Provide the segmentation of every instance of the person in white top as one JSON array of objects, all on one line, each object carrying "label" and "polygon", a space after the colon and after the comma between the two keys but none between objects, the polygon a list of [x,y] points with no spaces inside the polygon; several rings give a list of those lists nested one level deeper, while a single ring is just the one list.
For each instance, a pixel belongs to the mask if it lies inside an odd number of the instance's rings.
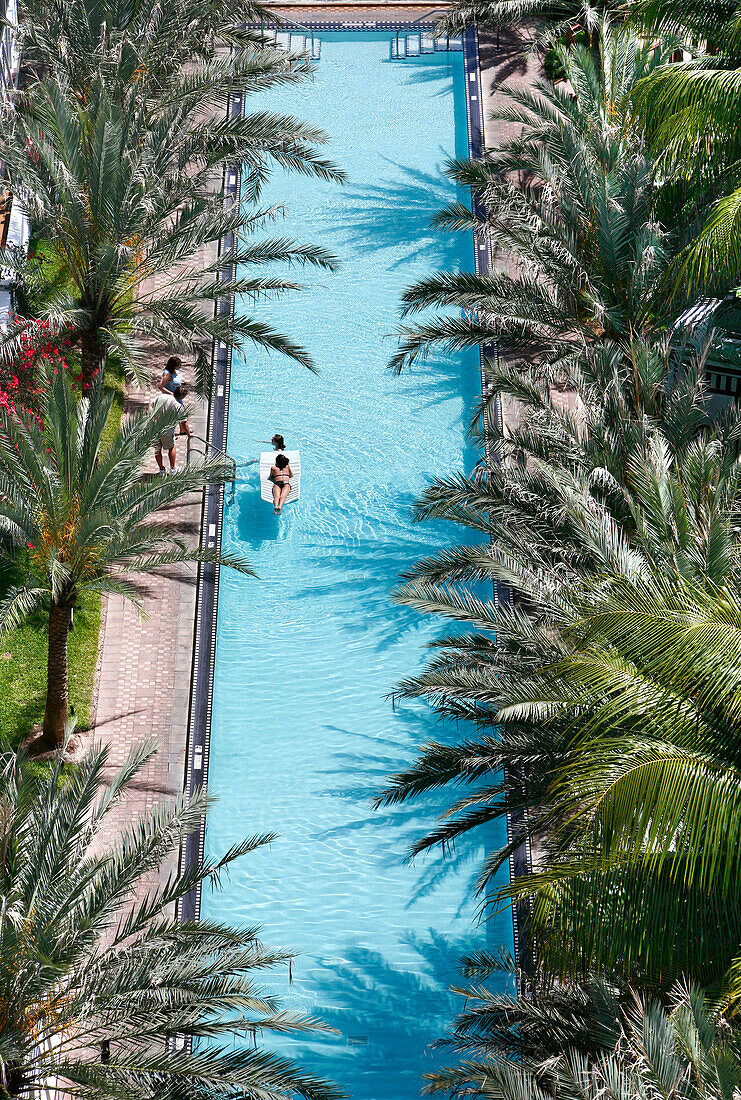
[{"label": "person in white top", "polygon": [[[165,410],[183,414],[183,400],[187,395],[187,388],[183,385],[179,385],[174,392],[161,392],[155,395],[150,406],[152,412],[156,413]],[[176,470],[176,451],[174,426],[162,434],[154,443],[155,459],[160,473],[164,474],[166,472],[163,459],[163,451],[167,451],[170,471]],[[191,435],[192,431],[186,418],[180,421],[181,434]]]}]

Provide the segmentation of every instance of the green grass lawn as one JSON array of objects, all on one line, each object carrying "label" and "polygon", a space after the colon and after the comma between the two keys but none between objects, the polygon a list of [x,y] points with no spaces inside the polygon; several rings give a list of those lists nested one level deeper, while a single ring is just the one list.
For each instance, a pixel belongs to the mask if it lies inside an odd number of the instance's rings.
[{"label": "green grass lawn", "polygon": [[[39,611],[19,628],[0,637],[0,729],[13,746],[18,745],[43,719],[45,700],[47,645],[46,616]],[[74,628],[69,636],[69,702],[74,707],[79,729],[89,727],[101,621],[101,599],[98,594],[86,593],[81,598],[75,611]]]}]

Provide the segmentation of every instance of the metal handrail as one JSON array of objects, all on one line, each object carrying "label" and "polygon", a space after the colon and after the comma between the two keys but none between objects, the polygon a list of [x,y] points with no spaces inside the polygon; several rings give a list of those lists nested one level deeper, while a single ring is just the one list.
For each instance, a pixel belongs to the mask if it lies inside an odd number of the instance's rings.
[{"label": "metal handrail", "polygon": [[[311,48],[312,58],[315,53],[315,48],[314,44],[315,38],[315,31],[295,20],[281,15],[276,17],[276,21],[280,20],[280,25],[283,25],[300,29],[307,35],[311,35]],[[264,17],[261,17],[261,33],[264,37]]]},{"label": "metal handrail", "polygon": [[237,463],[235,459],[226,452],[210,443],[208,440],[194,433],[190,433],[187,438],[187,444],[186,461],[190,461],[190,457],[192,448],[192,439],[204,444],[204,456],[209,449],[228,460],[232,465],[236,471],[237,467]]},{"label": "metal handrail", "polygon": [[190,464],[192,448],[192,441],[196,440],[204,445],[204,458],[206,457],[209,449],[213,452],[222,456],[231,464],[232,470],[231,469],[232,476],[228,479],[231,484],[231,492],[227,500],[225,496],[226,504],[231,504],[235,501],[237,472],[238,465],[235,459],[226,452],[210,443],[208,440],[194,433],[190,433],[187,438],[186,463]]},{"label": "metal handrail", "polygon": [[445,13],[448,9],[446,8],[438,8],[427,12],[406,24],[404,27],[399,28],[396,32],[397,56],[399,52],[399,40],[400,34],[408,32],[409,28],[413,27],[435,15]]}]

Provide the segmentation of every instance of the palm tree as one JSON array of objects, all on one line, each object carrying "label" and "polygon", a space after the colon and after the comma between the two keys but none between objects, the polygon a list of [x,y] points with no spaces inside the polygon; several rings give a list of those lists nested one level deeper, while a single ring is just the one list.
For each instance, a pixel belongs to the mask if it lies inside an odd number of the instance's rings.
[{"label": "palm tree", "polygon": [[552,41],[560,36],[572,37],[575,30],[582,26],[590,35],[599,30],[599,22],[605,15],[613,19],[624,13],[623,7],[614,0],[595,0],[594,4],[586,0],[454,0],[450,7],[439,19],[440,28],[447,33],[455,33],[470,27],[476,26],[498,30],[503,27],[529,25],[535,31],[535,38],[544,44]]},{"label": "palm tree", "polygon": [[661,163],[663,172],[688,189],[700,219],[699,230],[673,264],[672,277],[675,293],[686,293],[688,287],[729,290],[737,284],[741,270],[741,190],[738,169],[740,146],[737,122],[741,101],[739,94],[739,76],[741,72],[741,42],[738,29],[738,4],[715,2],[695,6],[683,0],[638,0],[630,9],[631,22],[648,35],[672,35],[685,44],[684,60],[661,65],[637,85],[634,101],[649,130],[653,151]]},{"label": "palm tree", "polygon": [[[466,541],[407,569],[406,580],[438,585],[488,581],[509,586],[517,602],[546,602],[550,594],[557,600],[561,585],[579,581],[582,571],[627,570],[624,555],[638,548],[647,561],[678,570],[678,553],[695,554],[702,527],[696,514],[680,525],[682,540],[667,540],[674,517],[651,500],[651,491],[663,492],[701,444],[717,445],[722,478],[734,468],[739,416],[734,408],[708,428],[710,403],[702,360],[688,355],[682,365],[673,351],[637,340],[624,347],[608,343],[588,350],[567,377],[574,396],[573,410],[566,407],[536,367],[528,371],[503,363],[486,365],[487,397],[479,412],[485,419],[491,399],[518,403],[519,420],[498,443],[500,462],[433,481],[415,505],[416,520],[445,519],[486,537],[488,545]],[[712,523],[725,515],[722,482],[715,487],[703,517]],[[703,562],[708,571],[716,567],[708,558]]]},{"label": "palm tree", "polygon": [[[553,1001],[537,1002],[488,996],[478,986],[467,992],[472,1001],[471,1017],[479,1011],[478,1031],[483,1018],[522,1018],[530,1029],[540,1028],[539,1052],[533,1057],[532,1046],[524,1057],[503,1056],[498,1034],[492,1042],[488,1034],[470,1041],[470,1020],[462,1022],[463,1036],[454,1033],[452,1043],[471,1055],[460,1064],[430,1076],[429,1091],[447,1093],[452,1096],[495,1097],[499,1100],[593,1100],[606,1094],[618,1100],[650,1095],[666,1100],[714,1100],[735,1095],[741,1081],[741,1063],[734,1034],[698,988],[677,985],[667,1006],[627,995],[619,999],[604,987],[588,990],[556,990]],[[594,1014],[584,1019],[586,1008]],[[577,1045],[572,1041],[575,1035],[582,1041]]]},{"label": "palm tree", "polygon": [[9,629],[36,607],[48,606],[49,630],[46,703],[40,749],[61,745],[68,716],[67,637],[71,613],[80,592],[117,592],[136,600],[135,576],[178,562],[219,560],[242,571],[249,572],[242,560],[187,545],[151,518],[161,508],[210,483],[224,480],[229,471],[224,461],[214,458],[188,465],[183,471],[152,481],[141,477],[141,468],[156,440],[178,422],[178,415],[142,415],[131,419],[105,447],[102,438],[114,395],[103,392],[100,380],[87,397],[78,400],[64,371],[55,372],[40,399],[41,428],[6,408],[0,408],[0,522],[4,539],[0,544],[0,561],[10,582],[0,606],[0,628]]},{"label": "palm tree", "polygon": [[143,745],[133,749],[123,767],[111,777],[107,748],[96,746],[73,771],[63,767],[62,753],[44,770],[4,747],[0,753],[0,909],[0,1079],[5,1097],[28,1097],[42,1092],[60,1099],[74,1095],[94,1100],[175,1095],[189,1098],[277,1100],[298,1095],[313,1100],[336,1100],[342,1094],[334,1087],[257,1044],[264,1035],[322,1030],[319,1021],[284,1011],[258,983],[262,972],[286,964],[291,956],[261,945],[254,928],[228,926],[217,920],[180,922],[172,912],[198,884],[216,884],[235,860],[269,842],[272,836],[256,836],[235,846],[222,858],[183,868],[155,886],[144,887],[164,859],[177,856],[181,844],[200,824],[208,800],[181,795],[120,828],[111,842],[112,817],[154,749]]},{"label": "palm tree", "polygon": [[564,653],[535,671],[528,683],[506,686],[505,715],[529,714],[529,721],[562,730],[562,751],[541,809],[549,821],[546,861],[531,882],[515,882],[508,893],[532,898],[531,929],[543,965],[576,977],[595,971],[627,975],[631,981],[664,988],[683,972],[707,983],[723,983],[732,1002],[738,1002],[741,943],[738,808],[741,801],[741,745],[735,708],[738,696],[740,617],[737,577],[724,584],[697,584],[697,578],[667,579],[658,574],[638,579],[620,578],[599,594],[584,594],[568,623],[561,623]]},{"label": "palm tree", "polygon": [[481,873],[480,889],[490,891],[492,876],[525,838],[536,840],[536,871],[489,896],[489,905],[525,898],[531,903],[526,932],[537,965],[562,978],[584,980],[594,973],[664,991],[684,973],[708,984],[725,983],[734,1002],[739,998],[738,961],[741,950],[741,876],[738,865],[738,808],[741,797],[741,742],[735,710],[739,662],[739,608],[734,585],[697,587],[696,579],[664,583],[648,580],[612,582],[608,591],[567,604],[564,590],[557,612],[536,614],[499,608],[447,590],[420,587],[404,601],[418,608],[448,610],[478,632],[448,641],[447,650],[419,677],[403,685],[403,694],[430,699],[440,714],[471,722],[471,736],[452,746],[428,742],[416,764],[395,778],[381,800],[391,805],[444,785],[458,791],[439,826],[415,844],[418,852],[439,844],[450,853],[459,839],[510,811],[522,822],[506,847],[489,855]]},{"label": "palm tree", "polygon": [[[225,164],[244,161],[255,194],[271,163],[333,179],[340,175],[312,148],[324,135],[294,119],[264,112],[216,124],[198,116],[204,104],[200,88],[191,96],[185,86],[172,87],[172,98],[153,109],[142,103],[135,90],[123,102],[111,97],[102,83],[90,88],[83,104],[63,81],[52,77],[34,86],[23,107],[15,112],[4,150],[14,191],[38,229],[60,255],[67,279],[48,296],[41,313],[57,333],[72,330],[72,339],[80,345],[85,379],[102,367],[106,352],[113,350],[136,375],[142,366],[141,337],[152,336],[197,354],[201,381],[209,380],[204,349],[214,338],[239,347],[247,340],[276,349],[311,367],[308,354],[255,317],[213,310],[215,301],[238,294],[258,298],[297,285],[273,275],[251,277],[236,268],[273,262],[310,263],[332,268],[335,262],[323,248],[300,245],[279,236],[250,239],[275,212],[257,208],[249,196],[227,208],[212,178]],[[6,253],[4,263],[25,275],[27,260]],[[14,352],[23,321],[5,337],[6,354]],[[233,243],[215,259],[217,242],[228,233]],[[218,279],[225,265],[235,265],[232,279]]]},{"label": "palm tree", "polygon": [[539,362],[553,370],[567,370],[587,347],[608,340],[623,340],[666,323],[665,302],[659,295],[660,284],[677,246],[677,233],[655,215],[660,183],[641,134],[630,123],[630,95],[637,82],[656,67],[665,55],[625,31],[618,32],[602,23],[598,58],[582,46],[559,54],[575,94],[542,79],[531,88],[503,88],[507,101],[495,115],[521,124],[522,131],[477,162],[455,162],[448,172],[457,182],[470,188],[478,201],[472,210],[459,203],[451,206],[437,217],[439,227],[473,232],[506,258],[510,265],[483,276],[464,272],[440,272],[418,282],[404,293],[404,315],[434,308],[445,312],[401,329],[400,349],[392,361],[397,370],[437,346],[450,350],[494,341],[505,358]]},{"label": "palm tree", "polygon": [[[477,951],[463,957],[459,967],[465,983],[453,990],[464,998],[463,1008],[456,1016],[449,1033],[437,1042],[438,1047],[456,1057],[458,1064],[431,1075],[430,1091],[454,1091],[454,1085],[465,1095],[464,1084],[470,1088],[474,1083],[471,1064],[503,1059],[520,1063],[537,1072],[540,1082],[554,1088],[556,1080],[550,1068],[570,1049],[593,1061],[614,1050],[620,1038],[620,1027],[625,1004],[633,1000],[627,987],[610,986],[596,977],[580,984],[556,980],[543,972],[525,973],[506,950]],[[521,993],[501,991],[516,980]]]},{"label": "palm tree", "polygon": [[268,17],[274,23],[277,16],[255,0],[183,0],[176,6],[156,0],[133,0],[125,4],[109,0],[34,0],[33,6],[22,6],[19,20],[25,66],[63,73],[73,88],[83,94],[102,73],[109,88],[123,90],[136,78],[145,94],[156,97],[174,76],[211,66],[213,75],[221,73],[221,88],[229,90],[229,79],[238,79],[245,52],[261,51],[260,64],[276,69],[309,72],[307,61],[266,48],[258,28],[250,25]]},{"label": "palm tree", "polygon": [[[430,741],[414,765],[394,778],[379,800],[384,805],[407,800],[433,788],[459,789],[440,822],[414,844],[413,852],[453,848],[457,839],[509,812],[515,824],[508,846],[491,854],[482,868],[479,888],[489,892],[493,876],[516,847],[532,837],[538,851],[538,875],[517,883],[509,896],[533,900],[530,924],[539,959],[561,974],[584,976],[599,967],[666,988],[684,971],[706,983],[721,979],[741,945],[741,926],[730,898],[741,901],[741,876],[678,879],[707,858],[709,839],[695,828],[690,856],[676,849],[685,790],[676,774],[665,785],[676,793],[675,818],[661,831],[656,787],[638,794],[632,786],[646,758],[624,780],[625,833],[618,836],[613,820],[604,831],[617,839],[613,864],[597,861],[586,823],[590,807],[606,804],[610,780],[655,736],[657,753],[684,759],[690,772],[707,750],[696,727],[679,728],[674,707],[686,706],[696,720],[699,698],[724,726],[716,741],[726,747],[707,763],[727,792],[729,815],[741,796],[735,719],[710,688],[723,676],[736,677],[731,654],[720,655],[702,684],[669,685],[672,655],[683,669],[688,650],[670,610],[663,644],[648,658],[641,648],[648,628],[637,610],[650,593],[655,606],[697,608],[697,631],[717,629],[701,616],[738,583],[739,414],[710,429],[699,363],[669,386],[663,357],[634,355],[631,369],[625,369],[628,352],[609,357],[605,348],[583,360],[593,371],[580,375],[581,416],[554,408],[548,389],[516,371],[502,371],[498,385],[522,400],[529,415],[511,440],[513,460],[473,478],[449,478],[433,485],[418,506],[418,517],[447,518],[489,538],[452,548],[412,568],[397,598],[410,607],[458,620],[469,628],[439,642],[425,672],[402,683],[401,695],[426,698],[442,714],[469,723],[470,733],[452,746]],[[587,622],[605,620],[622,606],[626,632],[618,649],[611,637],[591,639]],[[660,832],[660,837],[626,839],[643,811]],[[732,833],[712,846],[719,865],[735,857],[736,841]],[[514,604],[482,598],[482,582],[509,587]],[[646,708],[666,719],[661,745],[647,718]],[[603,763],[602,787],[590,778],[597,759]],[[698,788],[711,800],[716,787],[698,778]],[[602,729],[602,710],[618,727]],[[632,605],[621,584],[635,587]],[[584,685],[594,665],[591,695]]]}]

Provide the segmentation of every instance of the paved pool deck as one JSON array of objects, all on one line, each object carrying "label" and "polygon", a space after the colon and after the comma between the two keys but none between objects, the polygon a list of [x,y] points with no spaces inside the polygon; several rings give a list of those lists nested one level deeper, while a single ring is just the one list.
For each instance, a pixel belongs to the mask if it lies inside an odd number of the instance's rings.
[{"label": "paved pool deck", "polygon": [[[196,566],[178,566],[149,577],[143,603],[144,618],[133,605],[116,595],[105,598],[94,703],[94,736],[109,745],[111,770],[122,763],[133,745],[154,738],[160,751],[143,770],[115,817],[109,818],[108,835],[112,842],[123,823],[145,814],[164,799],[174,798],[184,789],[190,688],[195,631],[197,575]],[[487,115],[496,98],[496,85],[504,79],[531,80],[532,64],[521,61],[522,42],[516,35],[502,36],[497,50],[494,38],[480,34],[484,104]],[[196,541],[200,531],[202,499],[200,494],[188,498],[160,518],[179,534]],[[164,348],[151,348],[151,376],[153,388],[169,352]],[[146,405],[152,393],[131,390],[127,396],[127,412]],[[363,18],[389,18],[388,7],[403,9],[404,5],[387,5],[377,8],[363,4]],[[487,125],[487,144],[495,144],[506,135],[508,124]],[[191,421],[199,436],[206,436],[206,409],[200,405]],[[332,18],[343,18],[343,12],[357,12],[357,6],[346,3],[340,8],[332,5]],[[178,440],[178,462],[185,461],[185,439]],[[146,473],[156,477],[156,467],[152,456]],[[160,870],[163,876],[173,869],[171,863]],[[505,418],[516,415],[516,410],[505,410]]]},{"label": "paved pool deck", "polygon": [[[499,88],[505,80],[509,87],[530,87],[542,73],[539,57],[531,48],[527,28],[506,28],[498,35],[479,32],[479,49],[484,115],[485,145],[490,148],[497,148],[506,140],[516,135],[521,128],[519,124],[506,120],[492,120],[491,114],[501,103]],[[504,399],[502,411],[503,430],[505,435],[520,423],[520,410],[516,402]],[[576,408],[575,395],[570,391],[553,387],[551,393],[555,403],[573,412]],[[515,275],[516,269],[511,257],[498,252],[493,258],[493,267]]]},{"label": "paved pool deck", "polygon": [[[158,571],[145,579],[141,613],[134,604],[118,595],[105,596],[94,701],[94,737],[109,746],[109,773],[121,766],[132,748],[142,741],[155,740],[159,751],[142,770],[126,798],[109,820],[106,837],[112,839],[126,822],[144,815],[165,799],[176,797],[183,789],[197,582],[197,565],[185,564]],[[199,537],[203,494],[190,494],[178,506],[159,513],[159,521],[175,534],[196,542]],[[130,390],[127,394],[124,416],[146,408],[169,353],[162,347],[152,355],[152,385],[150,391]],[[205,437],[205,408],[191,400],[193,431]],[[176,439],[179,466],[186,462],[186,441],[183,436]],[[160,476],[152,453],[144,477]],[[165,875],[173,869],[174,861],[161,869]]]}]

